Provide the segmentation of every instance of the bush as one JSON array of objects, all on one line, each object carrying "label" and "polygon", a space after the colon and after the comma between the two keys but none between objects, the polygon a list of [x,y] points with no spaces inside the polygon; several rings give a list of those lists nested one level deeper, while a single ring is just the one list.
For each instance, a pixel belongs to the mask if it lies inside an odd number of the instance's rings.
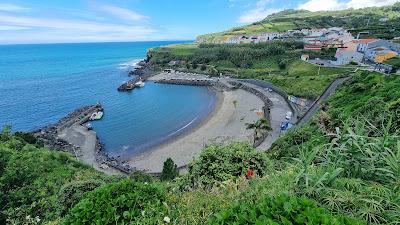
[{"label": "bush", "polygon": [[256,175],[263,176],[267,165],[267,159],[264,153],[258,152],[248,144],[240,143],[234,143],[226,146],[215,145],[210,146],[204,149],[201,154],[200,157],[189,165],[189,172],[184,179],[186,180],[186,185],[193,186],[211,186],[217,182],[225,181],[231,179],[236,179],[237,177],[245,175],[248,170],[252,169]]},{"label": "bush", "polygon": [[161,180],[165,181],[170,180],[172,180],[179,175],[179,170],[178,172],[177,166],[171,158],[168,158],[164,163],[162,172],[161,176]]},{"label": "bush", "polygon": [[57,199],[58,203],[60,206],[60,216],[65,216],[68,212],[69,208],[70,209],[80,201],[88,192],[92,191],[97,188],[104,184],[104,182],[100,180],[88,180],[84,181],[77,181],[69,183],[63,186],[58,194]]},{"label": "bush", "polygon": [[66,224],[160,224],[164,217],[166,212],[166,208],[163,204],[166,198],[164,190],[154,184],[145,184],[135,182],[129,179],[126,179],[120,182],[104,186],[90,193],[75,206],[70,212],[65,221]]},{"label": "bush", "polygon": [[351,225],[358,224],[364,224],[351,218],[332,215],[322,208],[318,207],[314,202],[304,197],[298,198],[285,195],[280,195],[275,198],[263,198],[255,202],[238,202],[228,209],[221,212],[212,217],[210,221],[211,224],[284,224],[288,225],[295,224],[321,224],[342,225],[347,224]]},{"label": "bush", "polygon": [[149,183],[154,181],[155,180],[154,177],[142,171],[134,171],[130,176],[131,179],[136,182],[147,182]]}]

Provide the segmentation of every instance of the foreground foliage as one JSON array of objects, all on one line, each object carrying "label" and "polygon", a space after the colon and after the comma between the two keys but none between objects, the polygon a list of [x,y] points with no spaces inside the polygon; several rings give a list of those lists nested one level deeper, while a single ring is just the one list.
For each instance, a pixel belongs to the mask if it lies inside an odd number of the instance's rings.
[{"label": "foreground foliage", "polygon": [[290,197],[286,195],[280,195],[275,198],[261,198],[254,202],[238,202],[233,204],[230,208],[215,215],[211,220],[210,224],[260,224],[258,225],[267,224],[284,224],[288,225],[297,224],[315,224],[338,225],[343,225],[347,224],[349,225],[364,224],[362,223],[350,218],[339,216],[334,216],[318,206],[312,201],[304,197],[297,198],[295,197]]},{"label": "foreground foliage", "polygon": [[249,169],[253,170],[257,176],[263,176],[268,163],[268,160],[264,154],[256,151],[248,144],[238,143],[234,143],[226,146],[214,145],[206,147],[202,152],[199,158],[189,165],[189,173],[181,179],[185,185],[193,187],[214,185],[215,183],[238,178],[236,177],[244,176]]},{"label": "foreground foliage", "polygon": [[[24,134],[14,135],[7,126],[0,135],[0,224],[7,224],[145,224],[357,224],[397,224],[400,219],[400,104],[400,77],[388,77],[375,73],[359,73],[348,80],[322,108],[321,112],[308,124],[299,126],[283,135],[268,152],[259,152],[247,144],[235,143],[226,146],[212,145],[205,148],[198,159],[192,162],[187,173],[171,181],[161,182],[156,178],[137,171],[128,177],[106,176],[76,161],[68,154],[45,149],[30,136]],[[254,172],[255,176],[245,176],[249,170]]]},{"label": "foreground foliage", "polygon": [[81,200],[71,211],[66,218],[66,223],[69,224],[151,224],[158,224],[163,220],[166,209],[163,204],[165,200],[165,192],[160,187],[155,184],[136,183],[128,179],[118,183],[107,185],[94,191]]}]

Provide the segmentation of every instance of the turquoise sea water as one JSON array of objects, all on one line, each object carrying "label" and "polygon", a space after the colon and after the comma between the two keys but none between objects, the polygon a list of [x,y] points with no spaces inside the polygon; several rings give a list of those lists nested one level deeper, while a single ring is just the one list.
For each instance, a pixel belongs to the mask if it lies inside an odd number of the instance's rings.
[{"label": "turquoise sea water", "polygon": [[68,113],[80,107],[101,102],[105,109],[105,115],[101,121],[93,123],[94,128],[109,152],[113,154],[126,155],[132,155],[145,151],[149,148],[192,128],[202,121],[212,110],[216,99],[215,94],[206,88],[200,87],[155,84],[149,81],[143,89],[136,89],[129,93],[120,93],[116,90],[119,85],[130,78],[127,76],[131,63],[144,58],[148,48],[169,44],[177,42],[137,42],[134,43],[59,44],[39,45],[6,45],[0,46],[0,126],[12,124],[13,130],[30,131],[55,122]]}]

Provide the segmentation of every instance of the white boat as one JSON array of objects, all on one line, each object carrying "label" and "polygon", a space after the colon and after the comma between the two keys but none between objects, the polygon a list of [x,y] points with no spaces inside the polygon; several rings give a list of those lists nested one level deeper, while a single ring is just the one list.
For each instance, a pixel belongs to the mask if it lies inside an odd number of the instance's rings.
[{"label": "white boat", "polygon": [[142,81],[139,81],[135,83],[135,86],[138,87],[144,87],[145,85],[146,84]]},{"label": "white boat", "polygon": [[92,130],[93,129],[91,124],[90,123],[86,123],[88,124],[85,124],[85,126],[88,130]]},{"label": "white boat", "polygon": [[103,112],[101,111],[99,111],[94,113],[90,116],[89,120],[100,120],[103,116]]}]

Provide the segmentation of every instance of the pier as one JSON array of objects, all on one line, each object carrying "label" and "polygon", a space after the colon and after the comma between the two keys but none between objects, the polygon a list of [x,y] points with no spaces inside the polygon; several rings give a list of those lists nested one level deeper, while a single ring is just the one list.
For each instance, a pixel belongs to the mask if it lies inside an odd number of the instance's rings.
[{"label": "pier", "polygon": [[109,156],[105,149],[104,145],[99,140],[95,132],[89,129],[84,125],[89,122],[93,114],[100,112],[103,112],[103,108],[101,104],[87,106],[77,109],[61,119],[56,123],[33,132],[33,135],[43,142],[46,147],[57,150],[69,152],[79,160],[93,167],[98,170],[109,174],[113,174],[121,172],[128,173],[132,172],[132,168],[128,165],[116,158]]}]

